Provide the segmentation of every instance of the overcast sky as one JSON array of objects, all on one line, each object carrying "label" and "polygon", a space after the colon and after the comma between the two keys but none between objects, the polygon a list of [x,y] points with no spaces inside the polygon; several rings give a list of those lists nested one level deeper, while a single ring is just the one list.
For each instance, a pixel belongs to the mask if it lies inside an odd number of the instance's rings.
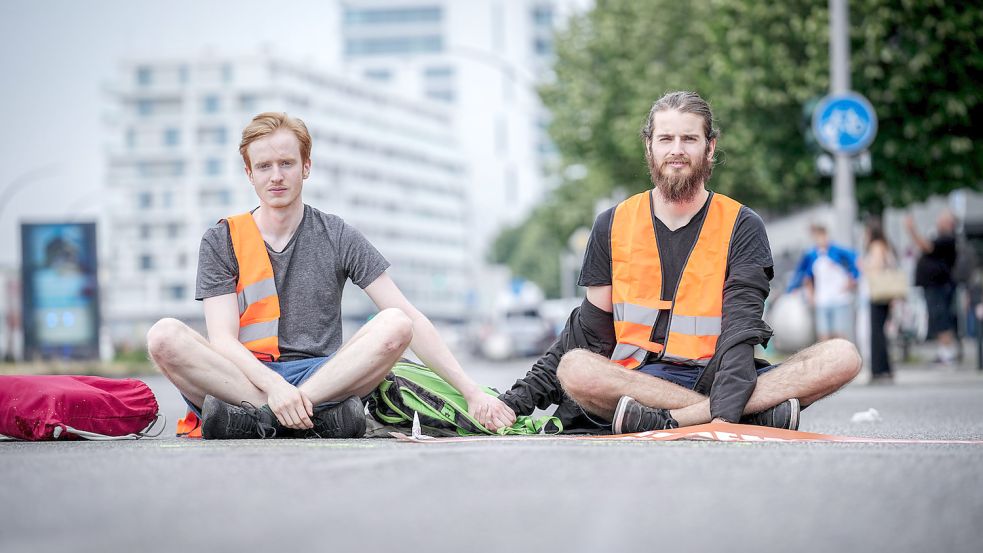
[{"label": "overcast sky", "polygon": [[[282,1],[233,0],[148,2],[113,0],[1,0],[0,5],[0,123],[4,127],[0,144],[0,204],[5,204],[0,213],[0,268],[10,267],[17,259],[19,221],[63,220],[74,215],[93,220],[100,207],[105,166],[103,116],[108,105],[106,88],[116,79],[119,61],[149,57],[195,56],[207,50],[220,54],[250,53],[268,47],[278,55],[295,56],[323,67],[334,62],[339,47],[336,3],[332,1]],[[10,185],[24,174],[33,175],[19,187]]]}]

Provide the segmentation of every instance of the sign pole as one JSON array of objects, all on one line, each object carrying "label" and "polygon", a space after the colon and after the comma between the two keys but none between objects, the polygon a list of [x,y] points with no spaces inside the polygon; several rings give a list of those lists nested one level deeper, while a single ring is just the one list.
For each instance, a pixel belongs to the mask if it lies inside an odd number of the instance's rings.
[{"label": "sign pole", "polygon": [[[848,0],[829,0],[830,24],[830,78],[832,95],[845,94],[851,90]],[[833,205],[837,222],[833,235],[844,245],[853,248],[853,227],[856,217],[855,181],[850,155],[841,151],[834,154],[835,162],[833,189]]]}]

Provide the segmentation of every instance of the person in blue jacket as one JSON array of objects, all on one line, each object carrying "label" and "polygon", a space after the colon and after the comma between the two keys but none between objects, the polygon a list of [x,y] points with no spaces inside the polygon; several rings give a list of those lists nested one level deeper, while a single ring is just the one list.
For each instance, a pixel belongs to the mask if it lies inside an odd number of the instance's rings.
[{"label": "person in blue jacket", "polygon": [[813,224],[810,229],[815,246],[804,254],[798,265],[788,288],[790,292],[804,287],[809,304],[814,308],[816,331],[819,342],[834,338],[852,339],[854,312],[854,293],[859,275],[856,261],[857,255],[853,250],[830,242],[826,228],[819,224]]}]

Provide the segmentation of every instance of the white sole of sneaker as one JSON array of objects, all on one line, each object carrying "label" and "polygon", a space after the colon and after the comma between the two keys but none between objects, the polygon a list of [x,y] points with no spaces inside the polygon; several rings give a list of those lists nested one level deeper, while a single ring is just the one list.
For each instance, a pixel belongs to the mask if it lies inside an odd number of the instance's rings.
[{"label": "white sole of sneaker", "polygon": [[612,430],[614,434],[622,434],[622,420],[629,401],[635,401],[629,396],[622,396],[619,401],[614,412],[612,423]]},{"label": "white sole of sneaker", "polygon": [[792,404],[792,410],[789,423],[789,430],[798,430],[799,422],[799,417],[801,408],[799,400],[796,398],[792,398],[789,400]]}]

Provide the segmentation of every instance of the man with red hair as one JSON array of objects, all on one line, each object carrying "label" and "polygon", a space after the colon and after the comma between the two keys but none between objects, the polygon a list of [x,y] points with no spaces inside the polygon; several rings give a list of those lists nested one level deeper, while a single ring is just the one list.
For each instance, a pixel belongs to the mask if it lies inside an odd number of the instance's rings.
[{"label": "man with red hair", "polygon": [[[406,299],[386,272],[389,264],[360,232],[340,219],[303,203],[302,188],[311,171],[311,136],[302,121],[282,113],[261,113],[243,130],[240,148],[246,174],[259,200],[259,206],[250,212],[228,217],[206,231],[200,247],[196,297],[203,301],[208,335],[207,340],[176,319],[162,319],[148,332],[148,349],[153,359],[184,396],[190,408],[203,418],[202,437],[219,439],[288,436],[344,438],[359,437],[365,432],[364,408],[360,399],[371,393],[408,346],[437,373],[464,395],[470,413],[492,429],[514,423],[514,414],[502,402],[482,392],[464,372],[430,321]],[[363,289],[381,311],[342,346],[341,299],[343,285],[349,279]]]}]

